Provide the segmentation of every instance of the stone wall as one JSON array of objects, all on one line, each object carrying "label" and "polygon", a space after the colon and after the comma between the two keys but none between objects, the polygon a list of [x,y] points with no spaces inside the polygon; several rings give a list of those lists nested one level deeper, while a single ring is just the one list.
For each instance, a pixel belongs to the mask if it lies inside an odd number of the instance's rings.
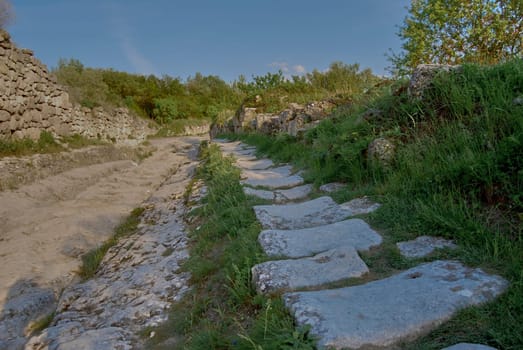
[{"label": "stone wall", "polygon": [[277,114],[258,113],[257,108],[246,107],[242,107],[238,113],[223,125],[213,125],[211,131],[211,136],[213,137],[221,133],[237,133],[253,131],[265,134],[272,135],[279,133],[287,133],[292,136],[297,136],[304,131],[316,125],[321,120],[327,117],[335,106],[333,103],[326,101],[313,102],[306,105],[302,105],[295,103],[290,103],[286,109]]},{"label": "stone wall", "polygon": [[5,138],[13,137],[18,138],[28,137],[36,140],[42,131],[48,131],[57,136],[63,136],[75,133],[81,134],[90,138],[99,138],[126,143],[130,140],[142,140],[146,135],[154,132],[145,121],[133,116],[125,109],[116,109],[112,111],[105,111],[99,108],[92,110],[72,105],[68,94],[64,88],[57,84],[56,78],[49,73],[45,65],[35,58],[32,51],[18,48],[11,40],[9,35],[6,31],[0,30],[0,137]]}]

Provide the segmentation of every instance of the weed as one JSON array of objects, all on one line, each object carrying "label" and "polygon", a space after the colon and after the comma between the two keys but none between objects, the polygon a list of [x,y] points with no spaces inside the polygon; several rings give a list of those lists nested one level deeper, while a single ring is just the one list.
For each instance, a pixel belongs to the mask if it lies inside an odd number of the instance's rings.
[{"label": "weed", "polygon": [[122,221],[119,226],[115,227],[114,235],[98,247],[90,251],[82,256],[82,264],[77,272],[82,279],[86,280],[93,277],[105,255],[109,249],[117,244],[119,240],[136,232],[141,216],[145,209],[140,207],[132,210],[129,216]]}]

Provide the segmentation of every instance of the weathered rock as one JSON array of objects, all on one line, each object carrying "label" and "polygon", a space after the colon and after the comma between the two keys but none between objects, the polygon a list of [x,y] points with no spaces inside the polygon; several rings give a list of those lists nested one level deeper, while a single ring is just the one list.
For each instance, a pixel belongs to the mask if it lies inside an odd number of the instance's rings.
[{"label": "weathered rock", "polygon": [[371,142],[368,146],[367,151],[367,160],[376,160],[385,165],[389,165],[392,161],[395,155],[395,145],[390,141],[384,138],[377,138]]},{"label": "weathered rock", "polygon": [[319,190],[321,191],[329,193],[336,192],[346,187],[346,184],[340,183],[330,183],[319,186]]},{"label": "weathered rock", "polygon": [[274,166],[274,164],[272,160],[263,158],[262,159],[250,160],[239,159],[236,161],[236,165],[241,168],[243,169],[250,170],[264,170]]},{"label": "weathered rock", "polygon": [[448,72],[459,68],[461,66],[438,64],[419,64],[413,72],[409,84],[409,95],[415,98],[422,98],[425,90],[430,87],[433,79],[437,73],[443,71]]},{"label": "weathered rock", "polygon": [[349,209],[342,208],[329,197],[325,196],[316,199],[301,203],[296,204],[274,205],[268,205],[254,206],[253,208],[257,217],[263,228],[268,229],[297,229],[324,225],[340,221],[353,214]]},{"label": "weathered rock", "polygon": [[457,247],[452,241],[448,240],[438,237],[424,236],[420,236],[414,240],[404,242],[400,242],[396,243],[396,244],[402,255],[408,258],[419,258],[424,257],[432,253],[434,250],[439,249],[447,248],[452,249],[456,249]]},{"label": "weathered rock", "polygon": [[52,312],[56,306],[56,298],[54,292],[49,289],[40,287],[34,281],[20,280],[10,288],[9,294],[0,314],[0,349],[21,349],[26,341],[24,332],[27,326],[32,322]]},{"label": "weathered rock", "polygon": [[265,230],[260,233],[258,240],[266,254],[270,256],[282,256],[292,258],[298,258],[315,254],[341,246],[351,246],[360,251],[364,251],[381,244],[382,238],[378,233],[371,229],[367,223],[360,219],[350,219],[331,224],[309,228],[292,230]]},{"label": "weathered rock", "polygon": [[294,316],[298,324],[311,326],[312,335],[319,337],[319,345],[323,347],[343,348],[378,347],[387,348],[399,341],[415,337],[427,332],[447,320],[460,309],[492,300],[506,289],[508,282],[498,276],[485,274],[482,270],[469,268],[456,261],[437,261],[415,267],[392,277],[356,286],[322,291],[286,293],[283,297],[286,305]]},{"label": "weathered rock", "polygon": [[283,203],[297,200],[306,198],[312,190],[312,185],[308,184],[304,185],[295,187],[288,189],[279,190],[271,191],[267,190],[255,189],[248,187],[243,188],[245,194],[255,196],[259,198],[273,201],[276,203]]},{"label": "weathered rock", "polygon": [[488,346],[479,344],[465,343],[461,343],[442,349],[443,350],[496,350],[498,349]]},{"label": "weathered rock", "polygon": [[345,208],[351,211],[353,216],[354,215],[367,214],[372,212],[378,209],[381,205],[372,201],[367,197],[363,197],[359,198],[356,198],[348,202],[346,202],[340,205],[343,208]]},{"label": "weathered rock", "polygon": [[270,261],[256,265],[252,269],[253,282],[257,289],[258,293],[270,293],[295,290],[299,288],[316,287],[328,283],[335,282],[353,277],[359,277],[368,272],[368,266],[363,262],[354,248],[350,246],[342,246],[316,255],[312,257],[297,259]]},{"label": "weathered rock", "polygon": [[287,188],[297,186],[303,184],[304,181],[302,177],[298,175],[292,175],[292,167],[288,165],[264,170],[259,170],[255,171],[251,170],[244,170],[242,173],[242,177],[247,179],[241,181],[242,184],[254,187],[260,186],[269,188],[270,189]]}]

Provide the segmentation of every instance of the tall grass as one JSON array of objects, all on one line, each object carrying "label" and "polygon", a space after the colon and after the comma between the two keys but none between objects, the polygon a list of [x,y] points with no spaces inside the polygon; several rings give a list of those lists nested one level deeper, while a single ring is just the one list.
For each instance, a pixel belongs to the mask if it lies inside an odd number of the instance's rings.
[{"label": "tall grass", "polygon": [[[361,106],[339,111],[310,131],[301,140],[282,136],[271,138],[259,135],[239,136],[248,143],[257,145],[261,151],[283,161],[290,161],[306,169],[306,177],[318,184],[336,180],[347,183],[347,189],[341,197],[347,199],[363,192],[378,196],[383,205],[381,210],[370,216],[371,223],[393,240],[406,239],[426,234],[444,236],[455,240],[461,247],[459,259],[471,266],[479,266],[502,275],[510,281],[509,291],[493,303],[463,311],[452,320],[426,337],[404,348],[415,349],[435,349],[460,341],[482,342],[504,349],[517,349],[523,346],[523,242],[522,234],[523,204],[523,107],[514,100],[523,95],[523,60],[517,60],[497,66],[487,67],[467,65],[454,72],[438,74],[422,99],[414,100],[409,97],[403,81],[385,88],[381,96]],[[365,153],[369,142],[378,137],[385,137],[393,141],[398,147],[393,164],[385,165],[367,160]],[[369,118],[363,112],[370,107],[382,111]]]}]

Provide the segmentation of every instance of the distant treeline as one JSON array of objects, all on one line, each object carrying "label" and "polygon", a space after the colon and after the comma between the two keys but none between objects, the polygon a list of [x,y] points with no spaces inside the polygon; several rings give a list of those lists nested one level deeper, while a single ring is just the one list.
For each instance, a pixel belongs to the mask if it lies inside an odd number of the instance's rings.
[{"label": "distant treeline", "polygon": [[289,79],[285,78],[282,72],[266,74],[262,76],[253,76],[250,82],[243,75],[230,84],[215,75],[204,76],[200,72],[184,80],[165,75],[160,78],[153,75],[147,76],[116,71],[111,69],[87,68],[77,59],[61,59],[54,71],[59,83],[67,87],[73,101],[89,108],[100,106],[108,107],[125,106],[142,116],[151,118],[161,124],[167,124],[178,119],[205,119],[214,120],[225,113],[233,114],[243,103],[258,107],[263,111],[277,111],[290,102],[303,103],[326,98],[349,99],[365,91],[380,80],[370,69],[360,70],[359,64],[332,63],[327,71],[321,72],[317,70],[302,76],[294,76]]}]

